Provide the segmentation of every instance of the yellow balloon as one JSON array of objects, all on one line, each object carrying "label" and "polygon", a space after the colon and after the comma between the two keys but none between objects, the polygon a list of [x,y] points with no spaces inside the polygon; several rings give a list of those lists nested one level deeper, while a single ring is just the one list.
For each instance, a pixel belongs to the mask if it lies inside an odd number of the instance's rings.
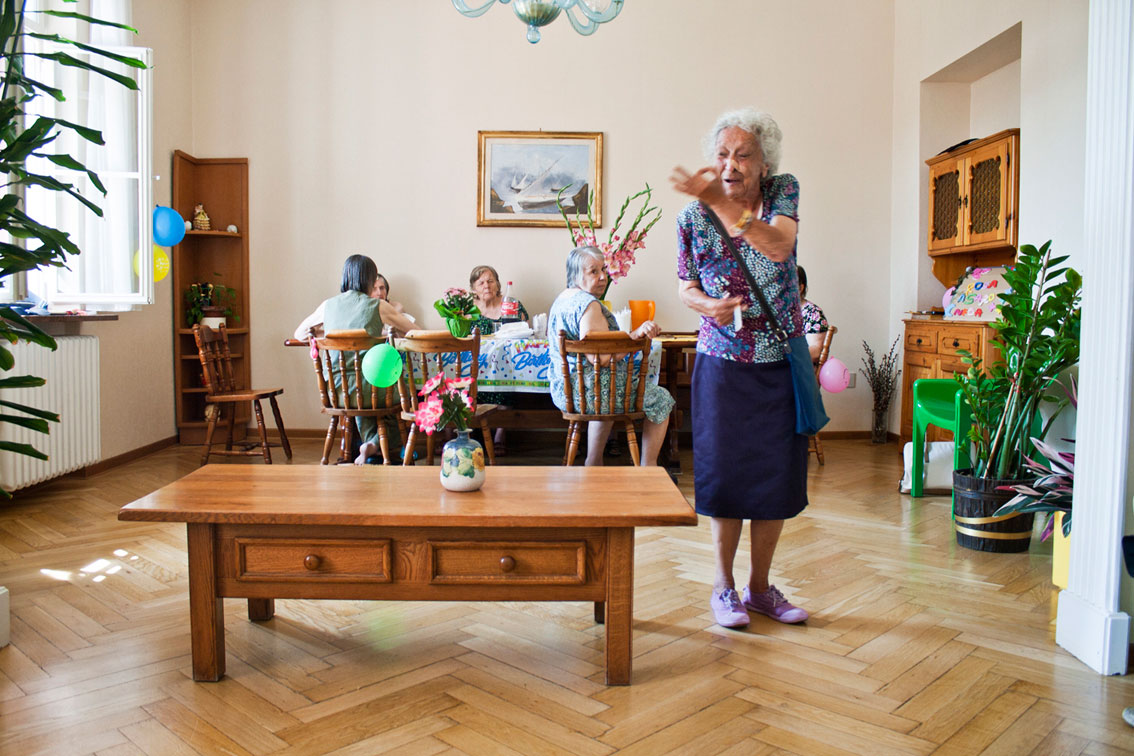
[{"label": "yellow balloon", "polygon": [[161,281],[169,274],[171,266],[169,257],[165,249],[155,244],[153,248],[154,276],[155,283]]},{"label": "yellow balloon", "polygon": [[[153,255],[154,277],[155,282],[161,281],[167,276],[170,271],[170,260],[165,249],[154,243],[152,250]],[[140,250],[137,250],[133,258],[133,268],[136,275],[140,275]]]}]

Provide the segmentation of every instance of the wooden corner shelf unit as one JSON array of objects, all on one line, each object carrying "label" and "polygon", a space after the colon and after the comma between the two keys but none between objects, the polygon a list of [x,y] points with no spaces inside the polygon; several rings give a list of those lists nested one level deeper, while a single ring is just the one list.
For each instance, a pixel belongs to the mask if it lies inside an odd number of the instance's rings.
[{"label": "wooden corner shelf unit", "polygon": [[[176,416],[180,443],[203,444],[206,427],[203,378],[198,352],[186,312],[185,291],[194,281],[222,284],[237,290],[228,332],[236,380],[243,386],[250,385],[249,237],[248,232],[248,160],[244,158],[198,158],[177,150],[173,157],[173,207],[183,218],[192,219],[195,206],[200,202],[209,214],[213,231],[189,230],[181,242],[172,248],[174,357]],[[250,417],[249,407],[242,407],[236,417],[236,439],[243,439]],[[230,224],[237,227],[237,233],[225,231]]]}]

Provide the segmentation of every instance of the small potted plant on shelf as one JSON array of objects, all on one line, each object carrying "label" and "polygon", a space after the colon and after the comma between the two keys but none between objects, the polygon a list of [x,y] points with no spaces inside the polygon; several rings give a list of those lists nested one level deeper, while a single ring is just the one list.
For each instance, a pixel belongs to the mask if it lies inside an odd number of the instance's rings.
[{"label": "small potted plant on shelf", "polygon": [[[1054,417],[1071,401],[1048,393],[1061,374],[1078,362],[1081,313],[1082,277],[1073,269],[1062,265],[1068,257],[1052,257],[1050,241],[1038,249],[1031,245],[1022,245],[1015,265],[1003,274],[1012,291],[1000,294],[999,318],[992,323],[1002,355],[988,366],[965,350],[959,352],[969,370],[955,374],[972,416],[969,437],[975,452],[972,469],[954,471],[955,515],[958,545],[985,551],[1018,552],[1028,549],[1033,513],[1021,511],[997,516],[996,512],[1014,496],[1013,486],[1032,486],[1036,476],[1027,459],[1035,440],[1043,441]],[[1041,403],[1054,405],[1046,424],[1041,415]]]},{"label": "small potted plant on shelf", "polygon": [[233,309],[236,299],[236,290],[221,283],[195,282],[190,284],[185,293],[186,315],[190,326],[197,323],[215,328],[225,323],[227,317],[232,316],[239,323],[239,315],[235,315]]}]

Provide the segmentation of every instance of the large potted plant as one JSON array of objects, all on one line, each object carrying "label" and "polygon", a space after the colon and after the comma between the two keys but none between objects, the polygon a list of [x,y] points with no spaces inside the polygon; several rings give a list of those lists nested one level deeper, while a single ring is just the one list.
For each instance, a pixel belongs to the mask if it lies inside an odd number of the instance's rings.
[{"label": "large potted plant", "polygon": [[[1027,460],[1026,466],[1037,477],[1027,484],[1010,486],[1016,496],[995,512],[995,517],[1019,513],[1044,513],[1047,519],[1041,533],[1041,540],[1053,537],[1052,583],[1061,588],[1068,587],[1069,561],[1075,462],[1075,452],[1062,451],[1034,437],[1032,441],[1039,454]],[[1077,390],[1075,380],[1071,377],[1067,393],[1071,406],[1077,407]],[[1072,438],[1062,440],[1072,442]]]},{"label": "large potted plant", "polygon": [[[1052,257],[1050,240],[1038,249],[1031,245],[1021,245],[1016,264],[1003,275],[1011,290],[1000,295],[999,319],[992,323],[1002,355],[988,366],[965,350],[960,353],[969,370],[955,375],[971,412],[970,438],[974,451],[973,468],[954,472],[956,536],[959,545],[985,551],[1012,552],[1028,550],[1033,515],[1029,513],[994,514],[1014,496],[1011,486],[1027,484],[1036,477],[1027,467],[1033,437],[1043,441],[1054,417],[1068,404],[1068,397],[1048,394],[1062,372],[1078,362],[1081,312],[1082,277],[1073,269],[1063,265],[1068,257]],[[1052,404],[1052,411],[1045,424],[1041,415],[1041,404]]]},{"label": "large potted plant", "polygon": [[[138,86],[134,79],[103,67],[95,61],[109,60],[135,68],[146,68],[141,60],[54,35],[25,30],[25,4],[23,0],[0,0],[0,56],[4,79],[0,96],[0,174],[5,177],[0,213],[0,279],[43,266],[63,266],[67,256],[81,253],[66,231],[39,222],[24,211],[24,195],[28,186],[67,194],[100,217],[104,214],[98,205],[69,181],[30,170],[29,162],[39,158],[72,171],[105,196],[106,191],[98,175],[60,147],[69,139],[104,144],[103,135],[97,130],[49,116],[28,116],[28,104],[38,96],[64,100],[66,92],[25,76],[25,59],[32,57],[49,60],[60,66],[89,71],[136,90]],[[32,375],[9,375],[15,366],[14,354],[1,344],[27,341],[55,350],[56,340],[12,308],[0,308],[0,389],[41,386],[45,380]],[[18,414],[5,413],[0,420],[47,434],[49,421],[59,421],[56,413],[5,401],[5,408]],[[128,26],[101,20],[69,10],[46,9],[34,12],[79,23],[107,26],[136,31]],[[0,450],[45,459],[45,455],[29,444],[0,441]],[[32,48],[32,39],[55,47],[45,50]],[[0,495],[9,495],[0,488]]]}]

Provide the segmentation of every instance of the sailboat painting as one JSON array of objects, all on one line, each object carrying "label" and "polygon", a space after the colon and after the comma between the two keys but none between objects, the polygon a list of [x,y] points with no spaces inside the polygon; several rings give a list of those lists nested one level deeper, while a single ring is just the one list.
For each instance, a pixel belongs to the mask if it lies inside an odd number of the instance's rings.
[{"label": "sailboat painting", "polygon": [[558,132],[480,131],[478,155],[478,203],[477,222],[479,226],[565,226],[558,204],[572,217],[578,212],[585,215],[591,193],[595,196],[593,216],[596,227],[601,226],[601,208],[602,132]]}]

